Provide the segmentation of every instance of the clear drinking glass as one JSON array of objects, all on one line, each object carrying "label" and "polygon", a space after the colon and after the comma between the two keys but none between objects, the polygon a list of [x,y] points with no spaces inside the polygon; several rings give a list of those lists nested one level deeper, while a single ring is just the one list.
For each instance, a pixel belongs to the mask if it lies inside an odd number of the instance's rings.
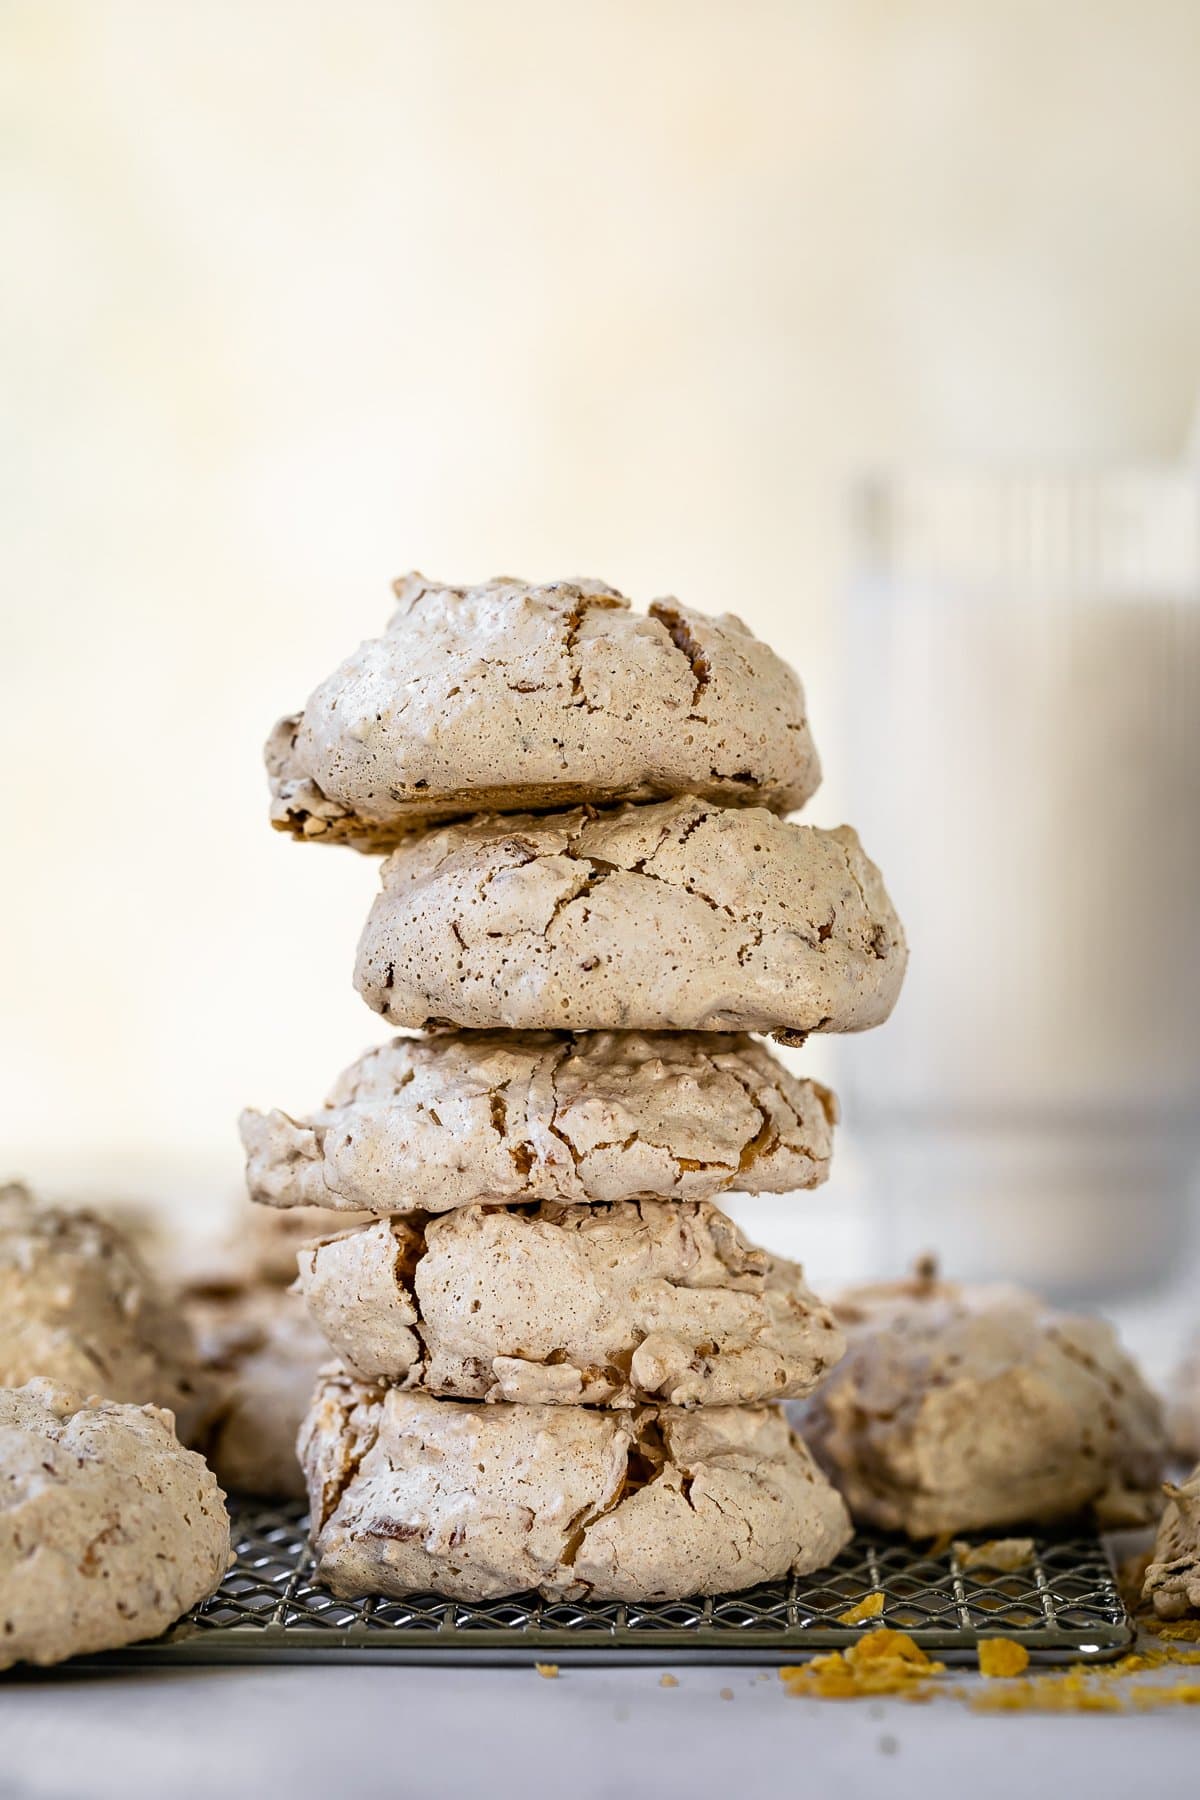
[{"label": "clear drinking glass", "polygon": [[846,810],[882,867],[911,939],[910,976],[887,1029],[850,1043],[838,1067],[847,1120],[864,1158],[881,1268],[933,1247],[952,1274],[1031,1280],[1056,1293],[1121,1294],[1167,1277],[1187,1252],[1200,1131],[1200,481],[1187,469],[1090,474],[909,476],[862,483],[853,510],[854,569],[845,635]]}]

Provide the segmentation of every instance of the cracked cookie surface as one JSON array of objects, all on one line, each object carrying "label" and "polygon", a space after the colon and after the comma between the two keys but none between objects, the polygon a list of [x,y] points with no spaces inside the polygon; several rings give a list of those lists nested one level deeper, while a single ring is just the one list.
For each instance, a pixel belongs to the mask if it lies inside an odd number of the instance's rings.
[{"label": "cracked cookie surface", "polygon": [[831,1313],[805,1285],[801,1267],[751,1245],[730,1219],[709,1203],[626,1202],[603,1205],[463,1208],[438,1217],[383,1220],[320,1242],[299,1253],[299,1287],[318,1326],[344,1364],[359,1375],[452,1397],[536,1404],[730,1406],[806,1395],[840,1356],[844,1341]]},{"label": "cracked cookie surface", "polygon": [[821,772],[806,720],[803,690],[791,669],[732,615],[710,618],[665,599],[639,615],[617,591],[592,580],[533,585],[503,577],[471,589],[436,584],[415,573],[396,583],[397,608],[383,636],[365,641],[309,699],[302,713],[280,720],[267,745],[273,824],[297,837],[383,848],[422,822],[465,815],[659,798],[689,791],[732,805],[757,803],[781,812],[799,808],[818,786]]},{"label": "cracked cookie surface", "polygon": [[1152,1559],[1146,1571],[1143,1597],[1152,1604],[1157,1615],[1164,1619],[1178,1619],[1190,1612],[1200,1612],[1200,1469],[1199,1465],[1183,1483],[1166,1487],[1167,1504],[1158,1528]]},{"label": "cracked cookie surface", "polygon": [[762,808],[724,809],[691,797],[598,813],[588,809],[544,816],[483,817],[432,831],[397,848],[382,865],[380,890],[360,939],[354,982],[367,1003],[398,1026],[449,1024],[467,1028],[775,1031],[784,1034],[868,1029],[888,1017],[901,986],[907,953],[903,931],[877,871],[848,826],[829,831],[785,822]]},{"label": "cracked cookie surface", "polygon": [[815,1453],[841,1490],[858,1522],[919,1537],[1024,1524],[1050,1524],[1089,1507],[1105,1527],[1143,1523],[1152,1518],[1167,1447],[1160,1406],[1106,1321],[1054,1311],[1029,1292],[1000,1286],[967,1289],[920,1271],[910,1280],[850,1291],[833,1305],[848,1340],[845,1357],[795,1415]]},{"label": "cracked cookie surface", "polygon": [[307,1473],[318,1578],[340,1597],[431,1591],[471,1601],[536,1589],[550,1598],[666,1599],[733,1590],[826,1565],[845,1546],[851,1531],[843,1504],[776,1407],[710,1408],[689,1412],[664,1407],[618,1412],[579,1407],[476,1405],[377,1387],[328,1370],[321,1379],[300,1443]]},{"label": "cracked cookie surface", "polygon": [[200,1368],[195,1345],[185,1321],[121,1231],[89,1211],[70,1212],[41,1204],[24,1187],[14,1184],[0,1188],[0,1387],[16,1388],[35,1377],[46,1377],[85,1394],[100,1393],[115,1401],[158,1404],[174,1413],[182,1439],[194,1442],[215,1399],[212,1383]]},{"label": "cracked cookie surface", "polygon": [[604,1201],[641,1197],[699,1201],[726,1192],[785,1192],[817,1186],[828,1174],[837,1102],[820,1083],[794,1078],[761,1043],[745,1035],[713,1033],[564,1033],[448,1032],[425,1038],[399,1038],[369,1051],[342,1075],[324,1108],[298,1119],[280,1111],[243,1113],[241,1125],[251,1195],[268,1206],[438,1212],[482,1199]]},{"label": "cracked cookie surface", "polygon": [[0,1669],[20,1661],[44,1665],[154,1637],[217,1587],[229,1562],[230,1532],[221,1489],[200,1456],[180,1446],[168,1415],[156,1408],[85,1399],[40,1378],[0,1394]]}]

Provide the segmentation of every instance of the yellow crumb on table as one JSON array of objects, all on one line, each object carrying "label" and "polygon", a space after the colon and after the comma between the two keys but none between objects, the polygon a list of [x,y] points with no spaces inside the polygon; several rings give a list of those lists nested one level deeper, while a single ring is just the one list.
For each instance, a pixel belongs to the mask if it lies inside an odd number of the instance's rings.
[{"label": "yellow crumb on table", "polygon": [[1065,1671],[1007,1681],[1002,1687],[968,1693],[965,1697],[973,1711],[1103,1712],[1109,1713],[1153,1710],[1170,1706],[1200,1706],[1200,1681],[1178,1680],[1173,1682],[1124,1684],[1127,1676],[1181,1664],[1200,1664],[1200,1655],[1151,1649],[1131,1652],[1109,1665],[1074,1664]]},{"label": "yellow crumb on table", "polygon": [[1022,1675],[1029,1665],[1029,1654],[1024,1646],[1012,1639],[1000,1637],[980,1639],[977,1646],[978,1665],[981,1675],[988,1678],[1010,1678]]},{"label": "yellow crumb on table", "polygon": [[842,1625],[853,1626],[878,1617],[883,1613],[885,1605],[885,1595],[880,1591],[874,1591],[846,1611],[837,1616],[837,1622]]},{"label": "yellow crumb on table", "polygon": [[975,1712],[1118,1712],[1123,1710],[1122,1700],[1114,1688],[1091,1683],[1083,1676],[1071,1671],[1064,1674],[1053,1674],[1007,1681],[1002,1686],[990,1687],[966,1693],[967,1704]]},{"label": "yellow crumb on table", "polygon": [[1175,1621],[1165,1621],[1153,1618],[1146,1620],[1147,1629],[1156,1636],[1169,1641],[1200,1642],[1200,1619],[1183,1619]]},{"label": "yellow crumb on table", "polygon": [[1170,1684],[1139,1684],[1129,1689],[1129,1696],[1135,1707],[1144,1710],[1165,1706],[1178,1705],[1195,1706],[1200,1704],[1200,1682],[1187,1682],[1182,1681]]},{"label": "yellow crumb on table", "polygon": [[[1147,1650],[1130,1652],[1113,1662],[1101,1666],[1093,1671],[1108,1677],[1120,1677],[1164,1666],[1173,1660],[1167,1652]],[[1077,1672],[1082,1672],[1091,1666],[1079,1664],[1071,1666]]]},{"label": "yellow crumb on table", "polygon": [[845,1651],[815,1657],[808,1663],[781,1667],[779,1674],[790,1695],[837,1699],[900,1694],[909,1699],[926,1699],[928,1678],[944,1672],[945,1665],[931,1660],[908,1634],[883,1627],[873,1630]]},{"label": "yellow crumb on table", "polygon": [[664,1688],[675,1688],[679,1685],[678,1680],[674,1675],[668,1672],[665,1672],[660,1676],[659,1685]]},{"label": "yellow crumb on table", "polygon": [[556,1679],[559,1675],[559,1664],[544,1662],[535,1662],[534,1666],[538,1675],[546,1679]]}]

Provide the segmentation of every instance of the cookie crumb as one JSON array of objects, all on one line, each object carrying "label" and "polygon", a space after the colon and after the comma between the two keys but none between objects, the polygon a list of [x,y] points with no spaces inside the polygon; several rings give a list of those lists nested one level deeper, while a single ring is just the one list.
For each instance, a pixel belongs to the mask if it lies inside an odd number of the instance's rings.
[{"label": "cookie crumb", "polygon": [[720,1699],[732,1701],[734,1698],[734,1691],[728,1687],[723,1687],[720,1691]]},{"label": "cookie crumb", "polygon": [[885,1597],[882,1591],[874,1591],[846,1611],[837,1616],[837,1623],[849,1626],[860,1624],[881,1616],[885,1606]]},{"label": "cookie crumb", "polygon": [[1029,1665],[1029,1654],[1024,1646],[1012,1639],[1000,1637],[990,1637],[979,1641],[977,1648],[978,1665],[981,1675],[987,1678],[1009,1678],[1022,1675]]},{"label": "cookie crumb", "polygon": [[844,1651],[815,1657],[805,1664],[781,1667],[779,1673],[790,1695],[837,1699],[900,1694],[913,1700],[928,1697],[927,1678],[944,1672],[946,1665],[931,1660],[909,1634],[879,1626]]},{"label": "cookie crumb", "polygon": [[1200,1619],[1186,1619],[1170,1622],[1154,1619],[1149,1622],[1149,1628],[1155,1636],[1169,1641],[1200,1642]]},{"label": "cookie crumb", "polygon": [[664,1672],[660,1677],[659,1683],[660,1687],[667,1688],[676,1688],[679,1684],[677,1678],[668,1672]]},{"label": "cookie crumb", "polygon": [[1142,1684],[1130,1688],[1130,1697],[1136,1708],[1143,1709],[1175,1705],[1200,1706],[1200,1683],[1181,1681],[1170,1685]]},{"label": "cookie crumb", "polygon": [[1122,1700],[1112,1689],[1091,1683],[1081,1674],[1070,1672],[1064,1675],[1050,1675],[1012,1680],[1001,1687],[970,1693],[967,1697],[970,1709],[977,1712],[1026,1711],[1061,1712],[1119,1712],[1123,1710]]},{"label": "cookie crumb", "polygon": [[959,1566],[963,1570],[977,1569],[1002,1573],[1013,1573],[1029,1565],[1034,1560],[1034,1541],[1030,1538],[1002,1538],[975,1545],[956,1539],[951,1547]]},{"label": "cookie crumb", "polygon": [[560,1671],[558,1664],[545,1662],[535,1662],[534,1666],[538,1675],[546,1679],[554,1679],[558,1678]]}]

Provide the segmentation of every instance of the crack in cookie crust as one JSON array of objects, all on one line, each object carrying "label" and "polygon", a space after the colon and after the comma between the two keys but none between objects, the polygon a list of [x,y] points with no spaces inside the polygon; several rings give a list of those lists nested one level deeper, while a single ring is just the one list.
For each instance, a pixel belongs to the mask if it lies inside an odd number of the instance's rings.
[{"label": "crack in cookie crust", "polygon": [[266,748],[274,826],[299,838],[383,850],[416,826],[485,810],[500,812],[659,799],[688,791],[728,805],[759,804],[781,812],[801,807],[819,785],[820,767],[807,725],[802,687],[790,668],[731,614],[711,619],[670,600],[656,602],[642,615],[604,582],[568,581],[536,586],[503,577],[475,588],[446,587],[413,574],[396,584],[398,606],[383,636],[366,642],[311,696],[303,711],[279,721]]},{"label": "crack in cookie crust", "polygon": [[843,1340],[831,1313],[806,1286],[799,1266],[755,1248],[726,1216],[707,1203],[624,1202],[606,1205],[474,1206],[431,1218],[406,1215],[327,1238],[300,1251],[298,1284],[314,1321],[345,1364],[362,1377],[464,1399],[627,1408],[651,1401],[686,1407],[736,1405],[804,1396],[842,1354]]},{"label": "crack in cookie crust", "polygon": [[823,1566],[839,1552],[851,1535],[845,1507],[775,1407],[717,1407],[686,1414],[659,1406],[626,1413],[566,1406],[481,1406],[358,1385],[359,1407],[372,1418],[371,1443],[329,1510],[322,1468],[343,1463],[330,1440],[354,1405],[355,1384],[332,1374],[325,1379],[344,1390],[335,1409],[327,1407],[319,1387],[304,1444],[313,1479],[314,1545],[319,1579],[338,1596],[431,1591],[462,1599],[487,1599],[535,1588],[550,1598],[665,1599],[734,1589]]}]

